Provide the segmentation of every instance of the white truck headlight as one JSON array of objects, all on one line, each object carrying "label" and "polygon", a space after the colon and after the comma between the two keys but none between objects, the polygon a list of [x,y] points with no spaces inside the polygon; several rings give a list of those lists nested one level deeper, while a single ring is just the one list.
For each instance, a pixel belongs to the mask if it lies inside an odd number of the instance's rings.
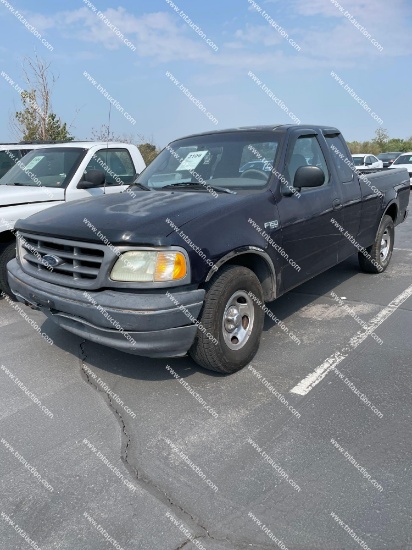
[{"label": "white truck headlight", "polygon": [[179,251],[142,251],[131,251],[123,253],[116,262],[113,268],[110,276],[112,280],[123,282],[159,282],[176,281],[185,277],[187,273],[186,257]]}]

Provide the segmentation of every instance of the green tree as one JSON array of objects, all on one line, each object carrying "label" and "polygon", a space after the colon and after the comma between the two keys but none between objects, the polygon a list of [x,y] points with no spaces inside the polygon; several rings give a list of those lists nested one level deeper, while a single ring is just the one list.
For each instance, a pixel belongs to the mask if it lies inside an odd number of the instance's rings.
[{"label": "green tree", "polygon": [[19,139],[31,141],[66,140],[70,141],[74,139],[69,130],[66,123],[61,120],[53,111],[51,101],[52,92],[56,79],[50,70],[51,63],[42,60],[36,56],[35,59],[26,58],[23,64],[23,70],[27,86],[27,90],[22,91],[20,95],[22,103],[22,110],[16,112],[12,121],[12,126]]},{"label": "green tree", "polygon": [[157,157],[160,151],[153,143],[146,143],[148,142],[138,145],[138,147],[140,152],[147,166]]}]

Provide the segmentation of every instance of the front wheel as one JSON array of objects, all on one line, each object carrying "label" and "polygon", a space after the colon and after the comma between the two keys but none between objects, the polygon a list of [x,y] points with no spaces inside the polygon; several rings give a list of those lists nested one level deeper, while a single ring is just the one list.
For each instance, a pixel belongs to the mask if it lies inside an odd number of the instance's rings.
[{"label": "front wheel", "polygon": [[360,266],[363,271],[370,273],[381,273],[386,270],[390,262],[392,254],[394,243],[395,232],[393,220],[390,216],[385,215],[383,218],[376,235],[374,244],[366,249],[367,256],[359,252],[358,257]]},{"label": "front wheel", "polygon": [[206,286],[206,292],[204,304],[199,318],[200,324],[193,344],[189,352],[191,356],[198,364],[207,369],[227,374],[233,373],[241,369],[252,360],[258,349],[264,321],[263,300],[263,293],[261,285],[255,274],[251,270],[240,266],[230,265],[223,268]]}]

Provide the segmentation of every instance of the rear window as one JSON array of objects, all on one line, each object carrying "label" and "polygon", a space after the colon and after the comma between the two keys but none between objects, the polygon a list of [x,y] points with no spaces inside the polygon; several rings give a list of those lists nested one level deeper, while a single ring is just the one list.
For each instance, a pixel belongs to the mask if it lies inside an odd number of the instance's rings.
[{"label": "rear window", "polygon": [[362,166],[364,163],[364,157],[352,157],[353,160],[353,164],[356,166]]},{"label": "rear window", "polygon": [[378,159],[385,161],[395,159],[401,154],[399,153],[382,153],[378,155]]}]

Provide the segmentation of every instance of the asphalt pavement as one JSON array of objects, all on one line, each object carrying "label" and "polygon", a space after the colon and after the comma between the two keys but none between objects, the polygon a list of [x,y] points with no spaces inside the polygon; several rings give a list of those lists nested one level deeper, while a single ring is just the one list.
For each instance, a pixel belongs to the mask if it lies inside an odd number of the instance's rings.
[{"label": "asphalt pavement", "polygon": [[[221,376],[198,367],[189,358],[157,360],[127,355],[81,339],[58,328],[38,312],[0,299],[0,549],[7,550],[34,548],[45,550],[170,550],[204,548],[208,550],[256,549],[329,550],[367,548],[374,550],[412,550],[411,508],[412,334],[412,222],[410,218],[396,229],[395,249],[390,267],[380,276],[361,273],[355,256],[268,305],[270,309],[284,324],[284,330],[267,314],[260,350],[250,366],[231,376]],[[48,342],[31,326],[36,322],[53,343]]]}]

